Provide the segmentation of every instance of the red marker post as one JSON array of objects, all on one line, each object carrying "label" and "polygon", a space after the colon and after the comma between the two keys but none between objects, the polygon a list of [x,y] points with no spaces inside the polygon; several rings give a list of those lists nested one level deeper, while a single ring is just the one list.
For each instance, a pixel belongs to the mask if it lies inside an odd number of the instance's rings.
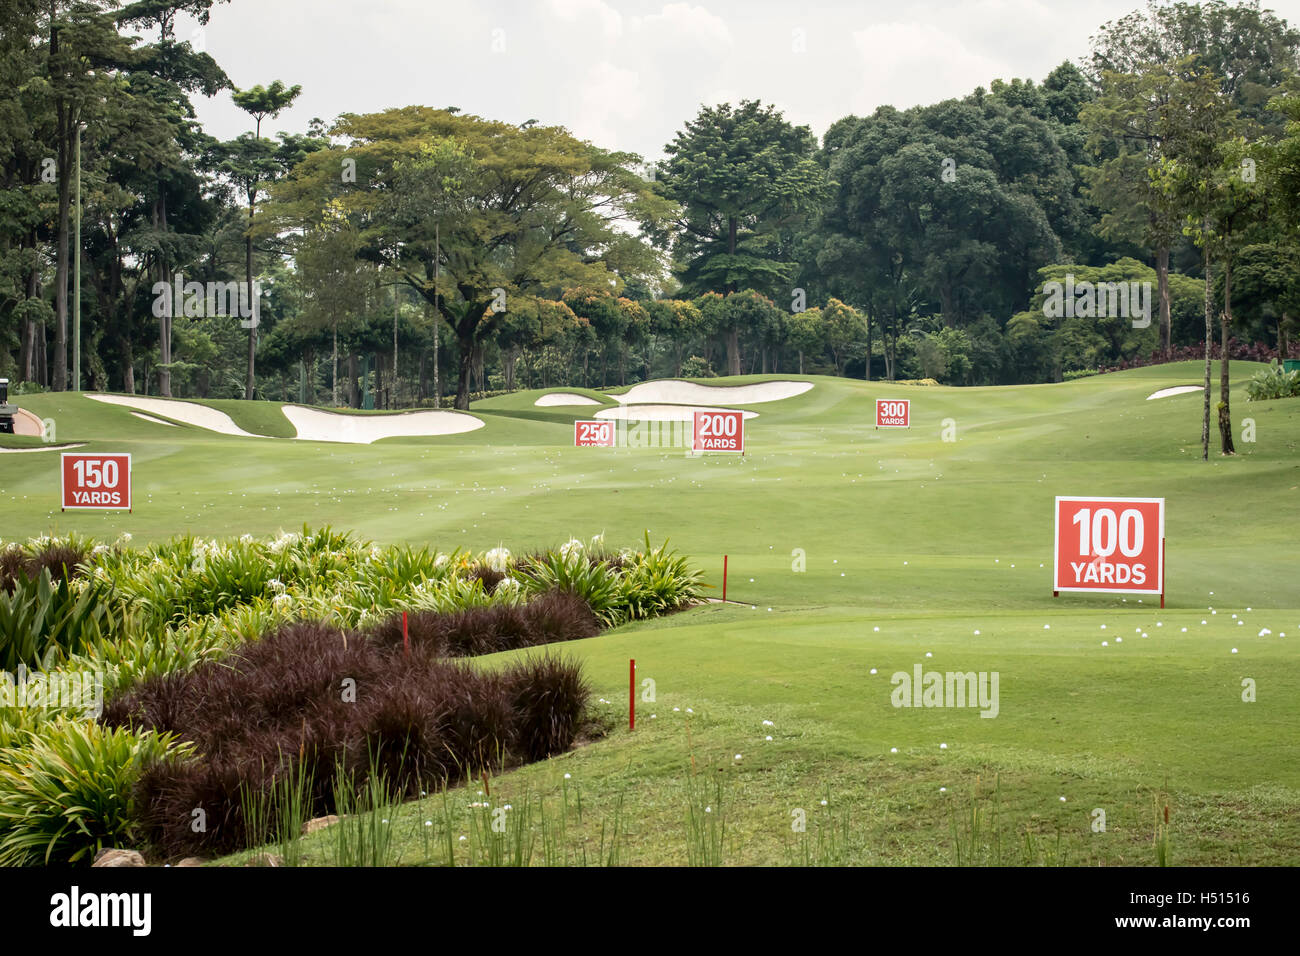
[{"label": "red marker post", "polygon": [[635,693],[636,689],[635,670],[635,659],[630,659],[629,664],[629,730],[635,729]]},{"label": "red marker post", "polygon": [[727,582],[727,576],[728,556],[724,555],[723,581],[722,584],[722,599],[724,603],[726,602]]},{"label": "red marker post", "polygon": [[403,610],[402,615],[402,627],[404,647],[404,654],[409,657],[410,649],[407,611]]}]

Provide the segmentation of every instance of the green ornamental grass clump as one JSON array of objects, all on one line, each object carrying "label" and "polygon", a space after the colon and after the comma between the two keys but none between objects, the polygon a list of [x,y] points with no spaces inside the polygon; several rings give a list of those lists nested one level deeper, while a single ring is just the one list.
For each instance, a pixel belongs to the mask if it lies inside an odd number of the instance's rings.
[{"label": "green ornamental grass clump", "polygon": [[174,735],[104,727],[95,723],[63,718],[26,732],[0,752],[0,865],[41,865],[89,862],[103,846],[131,846],[138,837],[140,817],[135,790],[142,768],[192,753],[191,744],[178,744]]}]

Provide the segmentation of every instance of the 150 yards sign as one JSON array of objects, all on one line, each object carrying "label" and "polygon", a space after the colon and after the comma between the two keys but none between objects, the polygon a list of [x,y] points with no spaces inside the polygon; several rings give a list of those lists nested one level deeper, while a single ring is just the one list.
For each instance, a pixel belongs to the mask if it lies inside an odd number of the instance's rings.
[{"label": "150 yards sign", "polygon": [[64,453],[61,457],[61,509],[110,509],[131,510],[131,456],[125,453],[99,454]]},{"label": "150 yards sign", "polygon": [[1056,497],[1054,594],[1064,591],[1082,591],[1160,594],[1164,599],[1164,498],[1104,498]]}]

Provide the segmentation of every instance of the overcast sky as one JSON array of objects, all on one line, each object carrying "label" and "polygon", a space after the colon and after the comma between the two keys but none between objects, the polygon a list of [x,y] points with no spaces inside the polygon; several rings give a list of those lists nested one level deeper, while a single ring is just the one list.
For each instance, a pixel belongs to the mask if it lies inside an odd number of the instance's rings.
[{"label": "overcast sky", "polygon": [[[652,160],[701,105],[755,98],[776,104],[793,123],[808,125],[819,138],[833,120],[888,104],[902,108],[962,95],[997,78],[1027,77],[1038,81],[1063,60],[1079,61],[1104,23],[1145,5],[1145,0],[908,0],[849,2],[734,0],[665,3],[661,0],[234,0],[214,6],[210,24],[196,35],[193,20],[178,24],[178,38],[204,45],[239,88],[280,80],[304,88],[296,105],[268,127],[301,132],[313,116],[331,121],[341,112],[370,112],[403,105],[454,106],[492,119],[560,125],[604,148],[632,151]],[[226,93],[194,104],[208,133],[230,139],[250,125]],[[1300,0],[1264,4],[1292,23],[1300,21]]]}]

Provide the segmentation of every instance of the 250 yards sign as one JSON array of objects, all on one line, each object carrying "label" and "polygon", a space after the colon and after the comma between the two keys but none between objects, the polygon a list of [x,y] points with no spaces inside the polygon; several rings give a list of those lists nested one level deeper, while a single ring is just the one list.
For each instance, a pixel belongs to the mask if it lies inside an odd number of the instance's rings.
[{"label": "250 yards sign", "polygon": [[63,453],[61,457],[61,509],[110,509],[131,510],[131,455],[126,453],[94,454]]},{"label": "250 yards sign", "polygon": [[1084,591],[1156,594],[1164,595],[1164,498],[1104,498],[1056,497],[1054,594],[1064,591]]}]

